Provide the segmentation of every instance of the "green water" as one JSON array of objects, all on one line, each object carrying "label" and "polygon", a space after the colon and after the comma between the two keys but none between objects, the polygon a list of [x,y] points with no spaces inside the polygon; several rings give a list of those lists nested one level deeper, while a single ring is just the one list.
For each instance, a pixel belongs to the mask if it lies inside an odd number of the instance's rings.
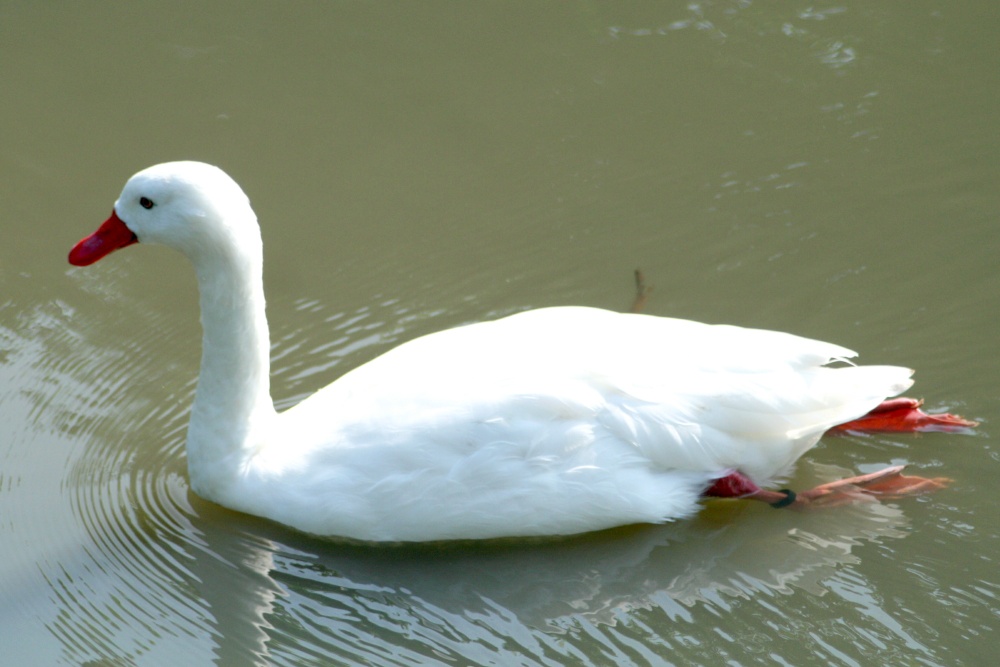
[{"label": "green water", "polygon": [[[1000,407],[997,354],[998,76],[993,9],[988,3],[597,3],[153,2],[138,3],[0,3],[0,216],[5,232],[0,254],[0,647],[11,664],[64,665],[590,664],[595,665],[983,665],[993,659],[1000,624],[1000,504],[991,493],[1000,461],[990,436]],[[197,295],[189,266],[162,248],[133,247],[86,270],[69,269],[65,252],[106,217],[126,177],[149,164],[183,157],[218,163],[244,185],[262,221],[276,401],[284,407],[404,339],[530,307],[570,303],[624,309],[631,298],[633,268],[641,267],[654,287],[646,312],[793,331],[856,348],[865,362],[911,365],[929,407],[983,420],[976,434],[828,438],[804,459],[791,483],[800,486],[897,463],[956,481],[936,495],[808,515],[719,502],[684,524],[626,529],[564,541],[382,550],[325,543],[207,504],[188,491],[183,451],[184,429],[198,367]]]}]

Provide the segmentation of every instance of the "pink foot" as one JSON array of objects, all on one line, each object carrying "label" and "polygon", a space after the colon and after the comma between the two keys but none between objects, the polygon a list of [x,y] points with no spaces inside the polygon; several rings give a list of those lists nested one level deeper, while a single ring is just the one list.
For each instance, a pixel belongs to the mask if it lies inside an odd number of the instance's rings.
[{"label": "pink foot", "polygon": [[831,428],[829,432],[860,431],[872,432],[876,431],[887,432],[930,432],[934,431],[953,432],[978,426],[978,422],[967,420],[959,416],[950,414],[928,414],[919,409],[923,400],[901,397],[884,401],[867,414],[855,420]]},{"label": "pink foot", "polygon": [[762,489],[740,472],[733,472],[716,480],[704,493],[705,497],[742,498],[763,501],[777,508],[790,506],[821,505],[833,506],[861,500],[871,500],[875,497],[896,498],[927,493],[945,488],[951,480],[946,478],[928,478],[902,475],[904,466],[894,466],[876,472],[826,483],[809,490],[797,493],[787,489],[776,491]]},{"label": "pink foot", "polygon": [[943,477],[931,478],[903,475],[904,466],[894,466],[876,472],[840,480],[820,485],[812,489],[798,493],[796,502],[803,504],[829,504],[836,505],[857,500],[871,499],[872,497],[895,498],[925,494],[945,488],[952,480]]}]

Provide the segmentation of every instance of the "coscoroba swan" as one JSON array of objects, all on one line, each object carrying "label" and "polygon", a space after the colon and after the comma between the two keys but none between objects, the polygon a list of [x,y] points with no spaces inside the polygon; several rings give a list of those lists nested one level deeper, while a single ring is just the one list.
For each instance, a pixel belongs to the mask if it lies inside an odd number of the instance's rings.
[{"label": "coscoroba swan", "polygon": [[826,366],[856,355],[843,347],[783,333],[578,307],[544,308],[417,338],[352,371],[289,410],[277,414],[269,392],[269,337],[262,280],[262,243],[256,217],[243,190],[221,169],[195,161],[152,166],[129,179],[107,221],[70,251],[70,263],[84,266],[134,242],[166,244],[192,261],[199,285],[203,342],[201,369],[187,435],[188,469],[193,490],[206,499],[314,534],[372,541],[414,541],[570,534],[641,522],[660,522],[692,515],[703,496],[748,497],[780,505],[810,503],[845,489],[881,492],[932,488],[941,482],[902,476],[896,467],[797,494],[760,488],[782,474],[829,429],[881,408],[886,413],[944,424],[970,425],[956,417],[923,415],[912,401],[882,403],[911,386],[910,369],[888,366]]}]

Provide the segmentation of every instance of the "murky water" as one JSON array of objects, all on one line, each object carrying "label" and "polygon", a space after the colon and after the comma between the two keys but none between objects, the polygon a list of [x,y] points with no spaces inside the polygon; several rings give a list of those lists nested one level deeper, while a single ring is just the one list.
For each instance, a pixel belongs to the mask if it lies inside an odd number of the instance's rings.
[{"label": "murky water", "polygon": [[[0,180],[0,211],[7,241],[0,245],[0,643],[4,662],[39,665],[331,664],[981,665],[993,660],[1000,621],[1000,504],[992,493],[1000,459],[991,435],[1000,407],[997,354],[998,71],[990,4],[911,2],[883,8],[853,1],[836,4],[784,3],[323,3],[3,3],[0,7]],[[104,219],[127,176],[146,165],[179,157],[212,161],[233,174],[251,196],[263,224],[276,399],[283,408],[395,344],[418,334],[536,306],[570,303],[625,309],[631,297],[632,269],[641,266],[655,287],[647,312],[794,331],[857,348],[865,361],[914,366],[927,405],[984,420],[976,434],[830,438],[804,459],[791,483],[797,487],[898,462],[956,482],[934,496],[819,513],[788,513],[716,502],[690,523],[624,529],[566,540],[378,549],[323,542],[206,503],[189,492],[183,455],[184,432],[199,359],[195,284],[188,265],[163,249],[135,247],[82,271],[65,264],[68,247]]]}]

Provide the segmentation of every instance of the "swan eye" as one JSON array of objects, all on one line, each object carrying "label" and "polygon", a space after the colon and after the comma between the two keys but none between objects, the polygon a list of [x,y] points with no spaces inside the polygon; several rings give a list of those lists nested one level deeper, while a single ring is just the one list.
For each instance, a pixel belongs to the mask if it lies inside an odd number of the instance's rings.
[{"label": "swan eye", "polygon": [[146,197],[141,197],[139,201],[140,205],[145,209],[150,209],[154,207],[154,202]]}]

